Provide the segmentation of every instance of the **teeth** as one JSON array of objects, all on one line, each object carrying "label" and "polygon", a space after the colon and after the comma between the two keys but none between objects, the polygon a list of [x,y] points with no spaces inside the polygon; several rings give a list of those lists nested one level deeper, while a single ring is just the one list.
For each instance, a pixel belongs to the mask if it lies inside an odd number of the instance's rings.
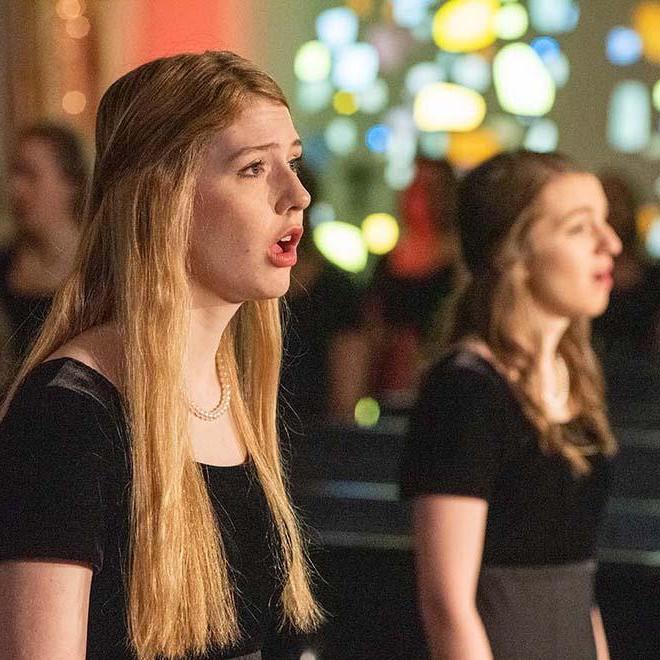
[{"label": "teeth", "polygon": [[292,236],[290,235],[288,235],[279,240],[281,241],[279,242],[287,242],[292,240]]}]

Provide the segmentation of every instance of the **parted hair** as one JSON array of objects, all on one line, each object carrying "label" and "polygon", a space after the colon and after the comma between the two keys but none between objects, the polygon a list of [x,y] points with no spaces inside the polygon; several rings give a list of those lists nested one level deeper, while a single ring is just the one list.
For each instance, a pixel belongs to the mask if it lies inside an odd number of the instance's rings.
[{"label": "parted hair", "polygon": [[561,174],[585,172],[568,158],[558,153],[543,154],[521,150],[497,155],[466,174],[459,186],[457,215],[465,270],[464,283],[455,300],[453,314],[446,336],[446,344],[454,345],[475,340],[485,343],[499,367],[507,374],[526,414],[538,430],[541,449],[564,456],[578,475],[589,471],[588,455],[600,452],[610,456],[617,449],[608,421],[604,401],[604,381],[599,363],[591,345],[590,319],[573,318],[558,345],[558,352],[566,362],[570,379],[570,400],[588,429],[587,438],[573,433],[564,425],[553,423],[546,415],[539,386],[538,353],[530,325],[530,290],[517,266],[526,258],[528,233],[539,215],[538,198],[544,186]]},{"label": "parted hair", "polygon": [[[227,648],[241,638],[226,556],[201,470],[192,455],[183,379],[183,366],[190,311],[189,236],[198,172],[212,135],[231,124],[256,96],[287,105],[285,97],[273,79],[246,60],[230,52],[207,52],[162,58],[136,68],[113,83],[102,98],[97,116],[95,165],[84,217],[83,233],[75,271],[57,295],[40,337],[19,371],[16,383],[61,345],[89,328],[112,322],[121,337],[124,356],[120,383],[130,432],[131,466],[130,560],[127,577],[129,640],[140,660],[205,652],[213,643]],[[297,521],[286,491],[276,427],[276,406],[281,358],[281,331],[278,299],[244,302],[218,343],[218,354],[227,367],[233,392],[230,410],[265,493],[278,535],[278,548],[273,548],[282,575],[281,624],[310,631],[322,617],[309,587],[309,567]]]}]

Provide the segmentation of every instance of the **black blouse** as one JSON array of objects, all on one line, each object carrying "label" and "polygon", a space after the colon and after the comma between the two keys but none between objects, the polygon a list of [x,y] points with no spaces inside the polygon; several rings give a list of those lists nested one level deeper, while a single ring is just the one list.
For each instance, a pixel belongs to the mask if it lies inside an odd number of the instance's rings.
[{"label": "black blouse", "polygon": [[[454,494],[484,499],[489,503],[483,559],[484,564],[501,565],[540,565],[576,562],[593,558],[598,529],[606,501],[609,477],[608,462],[600,453],[590,458],[592,469],[587,476],[574,476],[567,461],[559,456],[542,452],[539,446],[537,430],[526,416],[507,381],[488,361],[471,352],[459,351],[445,357],[426,374],[417,404],[410,419],[409,436],[402,464],[402,494],[407,497],[435,494]],[[565,430],[575,433],[587,433],[581,423],[575,420]]]},{"label": "black blouse", "polygon": [[[47,558],[85,562],[93,567],[89,612],[87,659],[129,660],[135,657],[127,648],[125,573],[127,562],[130,469],[126,425],[119,393],[101,374],[74,359],[64,358],[39,364],[20,387],[0,428],[0,559]],[[259,650],[277,615],[282,583],[276,568],[276,536],[267,503],[251,462],[227,467],[203,465],[203,471],[220,528],[234,584],[242,642],[230,651],[217,649],[203,657],[208,660],[234,657]]]}]

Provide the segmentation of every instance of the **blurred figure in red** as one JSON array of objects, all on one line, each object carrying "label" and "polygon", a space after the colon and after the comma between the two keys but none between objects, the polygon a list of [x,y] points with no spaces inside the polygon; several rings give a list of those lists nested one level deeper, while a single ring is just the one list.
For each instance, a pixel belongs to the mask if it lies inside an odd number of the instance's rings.
[{"label": "blurred figure in red", "polygon": [[372,337],[371,391],[391,408],[405,408],[414,396],[420,371],[425,360],[425,348],[435,338],[440,319],[455,283],[459,246],[455,222],[456,194],[456,179],[453,169],[447,161],[417,158],[415,179],[400,196],[401,238],[395,249],[380,262],[372,284],[367,306],[367,314]]}]

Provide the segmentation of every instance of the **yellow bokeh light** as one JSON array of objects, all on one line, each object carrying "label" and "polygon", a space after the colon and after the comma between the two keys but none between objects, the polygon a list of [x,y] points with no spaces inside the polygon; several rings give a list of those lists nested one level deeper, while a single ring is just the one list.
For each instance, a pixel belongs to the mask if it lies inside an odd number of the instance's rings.
[{"label": "yellow bokeh light", "polygon": [[82,39],[89,33],[91,25],[89,20],[84,16],[79,16],[78,18],[67,21],[66,26],[67,34],[71,37],[77,39]]},{"label": "yellow bokeh light", "polygon": [[333,97],[333,107],[338,114],[345,115],[351,115],[358,111],[358,105],[356,95],[350,92],[343,90],[338,90]]},{"label": "yellow bokeh light", "polygon": [[78,18],[82,12],[82,6],[79,0],[59,0],[56,5],[55,9],[59,17],[65,20],[72,20]]},{"label": "yellow bokeh light", "polygon": [[368,17],[372,13],[373,9],[373,0],[347,0],[346,6],[354,11],[358,15],[362,17]]},{"label": "yellow bokeh light", "polygon": [[476,129],[482,123],[486,113],[486,102],[478,92],[456,84],[440,82],[427,85],[422,88],[415,98],[413,112],[415,123],[420,130],[429,132],[442,131],[470,131]]},{"label": "yellow bokeh light", "polygon": [[492,129],[483,128],[469,133],[454,133],[450,135],[446,158],[456,167],[460,169],[470,169],[478,165],[485,160],[497,154],[503,149],[496,133]]},{"label": "yellow bokeh light", "polygon": [[660,216],[660,206],[652,203],[647,203],[639,207],[636,218],[636,222],[638,233],[643,239],[646,237],[653,224]]},{"label": "yellow bokeh light", "polygon": [[398,222],[392,215],[385,213],[375,213],[367,216],[362,223],[362,232],[365,243],[369,251],[374,254],[381,255],[388,253],[395,247],[398,241],[400,232]]},{"label": "yellow bokeh light", "polygon": [[647,0],[638,4],[633,13],[632,22],[633,29],[639,34],[642,40],[643,53],[650,62],[656,63],[660,63],[660,1]]},{"label": "yellow bokeh light", "polygon": [[85,95],[79,91],[67,91],[62,98],[62,107],[67,114],[76,115],[82,113],[86,106],[87,100]]},{"label": "yellow bokeh light", "polygon": [[376,425],[380,418],[380,407],[377,401],[370,397],[364,397],[359,400],[355,406],[354,417],[357,424],[362,427],[372,427]]},{"label": "yellow bokeh light", "polygon": [[500,6],[499,0],[450,0],[439,8],[434,17],[432,26],[433,38],[438,47],[449,52],[466,52],[478,50],[488,47],[497,39],[496,24],[496,16]]}]

